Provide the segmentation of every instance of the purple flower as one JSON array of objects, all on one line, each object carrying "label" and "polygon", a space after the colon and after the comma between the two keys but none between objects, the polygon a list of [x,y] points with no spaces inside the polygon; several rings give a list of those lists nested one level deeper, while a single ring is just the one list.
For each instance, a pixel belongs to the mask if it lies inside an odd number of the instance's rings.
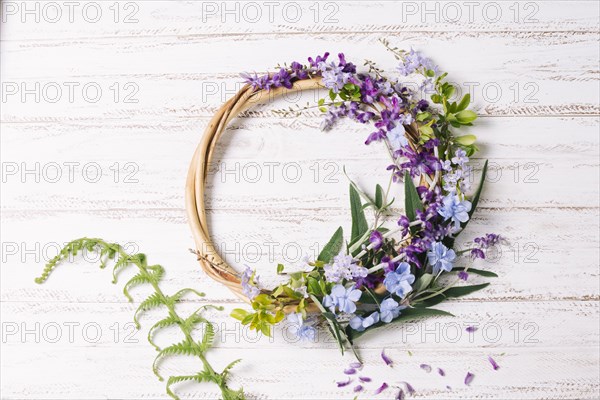
[{"label": "purple flower", "polygon": [[379,315],[382,322],[387,323],[391,322],[392,320],[396,318],[400,315],[400,311],[406,307],[404,306],[400,306],[394,299],[390,297],[381,302],[380,307],[380,311]]},{"label": "purple flower", "polygon": [[455,164],[461,166],[461,167],[469,161],[469,159],[466,155],[466,153],[462,148],[461,150],[460,148],[456,150],[455,155],[451,160],[453,164]]},{"label": "purple flower", "polygon": [[442,206],[437,212],[446,220],[451,219],[455,226],[454,225],[455,230],[460,228],[460,224],[465,222],[469,220],[469,216],[468,212],[470,211],[472,206],[470,201],[464,200],[460,200],[459,196],[451,193],[444,197],[442,202]]},{"label": "purple flower", "polygon": [[372,246],[373,250],[377,250],[380,249],[383,243],[383,237],[382,235],[379,231],[375,230],[371,233],[369,240]]},{"label": "purple flower", "polygon": [[344,374],[348,375],[352,375],[356,374],[356,370],[354,368],[351,368],[344,370]]},{"label": "purple flower", "polygon": [[372,314],[364,318],[357,316],[353,317],[349,322],[351,328],[357,331],[362,331],[380,321],[379,315],[377,312],[373,312]]},{"label": "purple flower", "polygon": [[407,76],[421,69],[426,70],[431,70],[437,75],[438,71],[438,67],[428,58],[422,56],[420,52],[414,51],[412,48],[409,53],[404,56],[398,67],[398,70],[402,76]]},{"label": "purple flower", "polygon": [[491,356],[488,356],[488,360],[492,366],[494,370],[498,370],[500,368],[499,366]]},{"label": "purple flower", "polygon": [[422,364],[421,363],[420,368],[424,370],[425,372],[430,373],[432,369],[430,365],[426,364]]},{"label": "purple flower", "polygon": [[367,377],[365,377],[361,376],[360,378],[359,376],[359,380],[364,383],[367,382],[371,382],[371,378]]},{"label": "purple flower", "polygon": [[273,83],[273,86],[277,87],[281,87],[282,86],[288,89],[292,88],[291,76],[287,70],[283,68],[281,68],[279,72],[273,75],[272,79]]},{"label": "purple flower", "polygon": [[374,141],[378,141],[386,137],[386,133],[382,129],[378,129],[378,130],[370,134],[365,142],[366,145],[368,145],[372,142]]},{"label": "purple flower", "polygon": [[474,239],[474,243],[475,243],[482,249],[486,249],[490,247],[495,245],[501,241],[501,237],[499,235],[495,234],[486,234],[486,236],[477,238]]},{"label": "purple flower", "polygon": [[315,60],[312,59],[312,57],[309,57],[308,60],[311,67],[315,68],[322,62],[326,62],[327,59],[329,55],[329,52],[325,52],[323,56],[317,56]]},{"label": "purple flower", "polygon": [[397,295],[398,297],[403,298],[412,291],[412,284],[414,283],[415,279],[414,275],[411,274],[410,269],[410,265],[405,262],[401,262],[395,271],[391,271],[386,274],[383,282],[386,288],[389,292]]},{"label": "purple flower", "polygon": [[[252,282],[254,273],[250,267],[246,266],[246,268],[241,276],[241,283],[243,292],[251,301],[260,294],[260,289],[255,286],[254,282]],[[256,279],[256,280],[258,284],[258,279]]]},{"label": "purple flower", "polygon": [[381,393],[389,387],[389,385],[388,384],[384,382],[375,392],[376,396],[377,395]]},{"label": "purple flower", "polygon": [[316,329],[310,324],[304,323],[303,318],[301,313],[289,313],[286,319],[295,329],[297,337],[303,340],[310,341],[314,341],[316,336]]},{"label": "purple flower", "polygon": [[458,273],[458,278],[464,281],[467,281],[468,279],[469,274],[465,271],[463,270]]},{"label": "purple flower", "polygon": [[470,253],[472,258],[475,259],[479,258],[481,259],[485,259],[485,254],[481,249],[475,248],[476,249],[472,249]]},{"label": "purple flower", "polygon": [[471,373],[469,371],[465,377],[464,382],[465,385],[469,386],[472,381],[474,377],[475,376]]},{"label": "purple flower", "polygon": [[367,276],[368,272],[366,268],[356,264],[352,256],[350,255],[346,255],[342,252],[333,258],[333,263],[324,265],[325,278],[328,282],[339,283],[345,280],[350,280],[354,278],[363,278]]},{"label": "purple flower", "polygon": [[385,353],[385,349],[383,349],[381,353],[381,357],[387,366],[389,366],[393,367],[393,362]]},{"label": "purple flower", "polygon": [[335,313],[336,306],[341,312],[350,313],[354,313],[356,310],[356,302],[360,299],[362,292],[354,287],[346,288],[343,285],[339,284],[333,287],[330,295],[326,295],[323,299],[323,306],[330,309],[332,313]]},{"label": "purple flower", "polygon": [[344,67],[337,65],[332,62],[328,64],[323,62],[318,65],[318,67],[322,72],[322,82],[324,86],[330,89],[335,93],[338,93],[349,80],[352,74],[348,72],[344,72]]},{"label": "purple flower", "polygon": [[405,216],[401,216],[397,223],[400,226],[403,228],[402,233],[403,236],[406,236],[408,234],[410,225],[410,220]]},{"label": "purple flower", "polygon": [[395,396],[395,400],[404,400],[405,396],[404,397],[404,393],[402,389],[399,389],[399,391],[396,397]]},{"label": "purple flower", "polygon": [[435,275],[442,271],[446,271],[448,272],[452,270],[454,259],[455,261],[456,255],[452,249],[448,249],[442,242],[436,242],[432,244],[430,251],[427,254],[429,263],[432,267],[432,273]]},{"label": "purple flower", "polygon": [[473,326],[469,326],[465,329],[468,333],[472,333],[476,331],[477,329],[477,327]]},{"label": "purple flower", "polygon": [[445,371],[441,368],[437,368],[438,374],[441,376],[445,376]]},{"label": "purple flower", "polygon": [[359,392],[363,390],[363,386],[359,384],[360,385],[355,386],[353,390],[355,392]]}]

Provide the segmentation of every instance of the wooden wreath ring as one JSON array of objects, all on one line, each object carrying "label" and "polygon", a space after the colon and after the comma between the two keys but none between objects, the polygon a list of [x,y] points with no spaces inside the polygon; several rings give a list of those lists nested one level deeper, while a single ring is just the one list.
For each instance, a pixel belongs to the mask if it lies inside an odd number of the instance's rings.
[{"label": "wooden wreath ring", "polygon": [[[188,219],[194,239],[199,262],[201,267],[208,276],[227,287],[237,296],[247,302],[250,301],[243,293],[240,281],[240,275],[235,269],[225,262],[214,246],[210,237],[205,205],[206,183],[208,175],[208,168],[212,159],[217,142],[231,120],[257,103],[264,91],[254,89],[249,85],[245,85],[238,93],[222,105],[210,121],[194,154],[189,169],[186,184],[186,207]],[[269,93],[269,98],[275,98],[285,93],[293,93],[305,90],[323,87],[320,76],[309,79],[296,81],[291,89],[281,87],[272,89]]]},{"label": "wooden wreath ring", "polygon": [[[213,279],[229,288],[235,295],[246,302],[250,303],[248,297],[244,295],[240,280],[240,275],[235,269],[225,262],[217,251],[211,240],[206,214],[205,199],[205,189],[209,166],[218,140],[231,121],[242,112],[253,106],[265,91],[253,89],[250,85],[245,85],[236,95],[223,104],[210,121],[194,154],[189,169],[186,184],[186,207],[188,219],[196,246],[196,251],[200,265],[206,274]],[[269,98],[275,98],[285,93],[294,93],[304,90],[322,88],[321,77],[314,77],[309,79],[296,81],[290,89],[280,87],[273,89],[269,92]],[[418,141],[418,126],[414,123],[406,128],[407,137],[412,147],[416,149]],[[283,311],[290,312],[296,308],[291,305],[285,307]],[[427,184],[423,180],[420,184]]]}]

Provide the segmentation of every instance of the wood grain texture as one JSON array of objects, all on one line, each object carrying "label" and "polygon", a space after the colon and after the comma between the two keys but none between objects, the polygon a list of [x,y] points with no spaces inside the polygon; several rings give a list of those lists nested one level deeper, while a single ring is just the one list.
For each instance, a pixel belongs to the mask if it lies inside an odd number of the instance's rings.
[{"label": "wood grain texture", "polygon": [[[599,143],[600,116],[599,5],[596,1],[478,2],[471,11],[465,2],[277,2],[270,19],[267,6],[257,1],[261,18],[252,22],[252,2],[126,1],[117,3],[99,2],[103,17],[96,23],[86,22],[78,8],[71,23],[64,7],[62,20],[52,23],[8,11],[4,2],[0,57],[2,91],[0,155],[2,161],[0,302],[2,399],[166,398],[163,383],[157,381],[150,370],[154,354],[145,338],[148,325],[161,314],[153,312],[142,319],[142,330],[135,333],[129,324],[136,304],[126,303],[119,285],[110,285],[110,272],[96,269],[92,255],[58,269],[48,283],[38,287],[32,280],[62,243],[79,236],[92,235],[119,242],[166,266],[165,291],[171,292],[191,283],[208,295],[201,301],[187,298],[180,306],[186,312],[205,302],[224,305],[226,312],[212,314],[222,341],[212,356],[217,365],[243,358],[233,377],[254,399],[352,399],[352,386],[339,390],[335,385],[351,357],[343,358],[322,329],[315,343],[294,343],[284,326],[277,329],[273,341],[242,330],[226,313],[242,304],[226,289],[205,278],[188,248],[194,245],[185,218],[183,191],[188,162],[211,115],[240,85],[239,71],[269,71],[275,64],[331,51],[344,53],[361,65],[364,58],[376,61],[387,71],[394,71],[395,61],[377,41],[386,36],[397,46],[423,50],[445,68],[463,93],[470,89],[481,118],[469,132],[477,135],[481,150],[474,162],[474,180],[486,158],[492,167],[477,214],[458,246],[488,232],[502,233],[509,240],[478,266],[499,273],[485,291],[438,306],[456,315],[389,326],[357,343],[366,363],[364,373],[375,380],[359,398],[371,398],[379,383],[409,381],[417,390],[416,397],[431,399],[595,399],[600,396]],[[319,94],[308,90],[298,97],[260,104],[234,121],[219,144],[208,187],[207,206],[212,235],[230,264],[257,266],[266,284],[275,284],[274,265],[284,261],[292,270],[302,251],[314,255],[338,225],[349,228],[347,186],[342,167],[369,192],[376,183],[386,184],[386,155],[377,145],[362,146],[370,128],[345,122],[327,134],[319,131],[320,114],[309,109],[296,118],[281,118],[273,110],[313,102]],[[182,398],[213,399],[219,395],[204,385],[179,385]],[[194,372],[197,365],[184,357],[164,363],[167,372]],[[421,362],[445,369],[446,378],[420,370]],[[98,101],[91,101],[81,89],[86,85],[102,89]],[[384,366],[379,358],[382,347],[396,361],[394,370]],[[156,339],[164,344],[177,339],[175,331],[166,331]],[[402,191],[394,187],[396,212],[402,212]],[[462,383],[467,370],[476,375],[470,388]],[[463,330],[468,324],[480,327],[471,337]],[[496,372],[489,366],[488,355],[502,366]],[[133,292],[138,302],[148,293],[142,288]],[[390,389],[376,398],[395,398]],[[74,85],[72,102],[66,85]],[[56,86],[63,90],[53,102]],[[292,18],[297,3],[300,17]],[[40,12],[50,2],[39,2]],[[22,88],[38,92],[23,95]]]}]

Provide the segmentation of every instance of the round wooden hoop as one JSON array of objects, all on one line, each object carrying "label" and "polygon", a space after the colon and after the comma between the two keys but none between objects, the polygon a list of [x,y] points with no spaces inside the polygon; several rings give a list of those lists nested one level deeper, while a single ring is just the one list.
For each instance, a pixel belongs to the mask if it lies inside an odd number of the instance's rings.
[{"label": "round wooden hoop", "polygon": [[[188,219],[193,235],[200,265],[209,277],[229,288],[234,294],[244,301],[249,302],[248,297],[243,294],[238,272],[223,260],[212,243],[206,215],[205,198],[205,189],[209,166],[212,159],[216,144],[230,122],[242,112],[256,104],[261,95],[265,93],[261,90],[257,91],[249,85],[245,85],[236,95],[223,104],[211,120],[204,132],[202,139],[193,156],[189,169],[186,184],[186,207]],[[275,98],[285,93],[292,93],[322,87],[320,76],[309,79],[296,81],[291,89],[281,87],[273,89],[269,92],[269,98]]]}]

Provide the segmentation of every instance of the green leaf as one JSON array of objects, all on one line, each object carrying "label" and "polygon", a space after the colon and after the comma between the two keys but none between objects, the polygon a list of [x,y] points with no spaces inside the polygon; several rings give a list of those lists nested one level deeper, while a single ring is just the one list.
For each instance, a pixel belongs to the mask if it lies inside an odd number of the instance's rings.
[{"label": "green leaf", "polygon": [[339,253],[342,247],[343,243],[343,230],[340,226],[333,235],[329,241],[324,247],[320,253],[317,260],[321,261],[325,263],[329,263],[335,255]]},{"label": "green leaf", "polygon": [[413,287],[413,293],[417,293],[427,288],[430,284],[434,277],[434,275],[426,273],[419,278],[418,278]]},{"label": "green leaf", "polygon": [[250,314],[249,312],[243,309],[237,308],[235,309],[233,309],[230,315],[232,317],[235,319],[242,321],[246,316]]},{"label": "green leaf", "polygon": [[[466,272],[486,277],[499,277],[496,273],[489,271],[482,270],[478,269],[470,268]],[[456,267],[451,270],[453,271],[462,271],[465,269],[462,267]]]},{"label": "green leaf", "polygon": [[368,230],[368,226],[363,209],[362,208],[362,203],[359,194],[352,184],[350,186],[350,201],[352,221],[352,225],[351,236],[350,241],[352,242],[358,239],[363,236],[366,231]]},{"label": "green leaf", "polygon": [[282,264],[278,264],[277,267],[277,274],[282,274],[284,270],[284,265]]},{"label": "green leaf", "polygon": [[463,286],[459,286],[451,288],[440,294],[436,296],[418,303],[415,307],[423,308],[430,307],[439,303],[449,298],[455,298],[464,296],[472,293],[487,287],[490,283],[483,283],[485,284]]},{"label": "green leaf", "polygon": [[476,139],[476,135],[462,135],[464,136],[456,137],[454,140],[456,143],[462,146],[469,146],[475,143]]},{"label": "green leaf", "polygon": [[324,295],[320,288],[318,281],[314,278],[309,277],[307,280],[307,288],[309,293],[317,296],[321,296]]},{"label": "green leaf", "polygon": [[353,329],[348,325],[346,328],[346,334],[349,340],[352,341],[361,336],[370,330],[378,327],[395,323],[402,321],[411,320],[418,318],[432,316],[453,316],[453,314],[446,312],[446,311],[428,308],[408,308],[401,312],[400,316],[393,320],[388,324],[383,323],[379,322],[371,326],[364,331],[360,332]]},{"label": "green leaf", "polygon": [[478,115],[474,112],[470,110],[464,110],[459,112],[455,115],[457,121],[461,124],[468,124],[476,120]]},{"label": "green leaf", "polygon": [[382,187],[380,186],[382,185],[377,184],[376,187],[376,191],[375,204],[378,209],[381,209],[383,206],[384,196],[384,192]]},{"label": "green leaf", "polygon": [[423,205],[417,191],[415,186],[408,172],[405,172],[404,179],[405,185],[405,211],[407,216],[412,223],[416,218],[416,210],[423,210]]},{"label": "green leaf", "polygon": [[470,94],[468,93],[466,94],[465,94],[460,102],[457,107],[457,111],[459,112],[465,110],[468,106],[470,103]]}]

